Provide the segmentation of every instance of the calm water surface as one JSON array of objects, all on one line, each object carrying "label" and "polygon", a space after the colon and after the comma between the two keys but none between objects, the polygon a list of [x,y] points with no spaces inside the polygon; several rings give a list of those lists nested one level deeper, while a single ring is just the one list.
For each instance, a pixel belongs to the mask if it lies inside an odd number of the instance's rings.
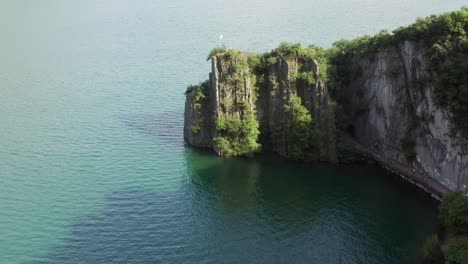
[{"label": "calm water surface", "polygon": [[268,158],[253,160],[224,160],[185,147],[181,137],[185,86],[206,78],[210,66],[204,59],[209,50],[219,43],[219,35],[223,34],[226,45],[257,52],[267,51],[283,40],[328,46],[334,41],[411,23],[416,17],[460,8],[466,1],[413,0],[409,1],[383,0],[306,0],[200,1],[164,0],[149,1],[99,0],[67,1],[0,0],[0,263],[415,263],[423,240],[435,230],[435,205],[429,197],[375,167],[306,166]]}]

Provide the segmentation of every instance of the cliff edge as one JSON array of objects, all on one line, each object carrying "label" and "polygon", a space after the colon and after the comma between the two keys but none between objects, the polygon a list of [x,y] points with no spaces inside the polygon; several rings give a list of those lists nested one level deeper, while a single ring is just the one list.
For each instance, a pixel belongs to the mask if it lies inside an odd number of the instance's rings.
[{"label": "cliff edge", "polygon": [[262,149],[274,152],[289,159],[307,161],[336,161],[333,114],[331,108],[331,102],[326,84],[321,79],[318,62],[311,56],[302,52],[304,50],[285,44],[270,53],[260,55],[245,53],[240,51],[219,49],[211,57],[212,69],[207,82],[189,88],[186,93],[185,123],[184,134],[185,140],[193,146],[211,148],[220,156],[251,156]]},{"label": "cliff edge", "polygon": [[434,97],[434,83],[429,81],[431,78],[425,48],[413,41],[403,41],[397,45],[385,48],[368,57],[352,58],[351,68],[359,74],[341,89],[343,98],[342,104],[345,111],[351,115],[347,130],[351,137],[367,150],[373,156],[398,172],[411,177],[429,177],[450,190],[463,189],[468,180],[468,162],[467,141],[460,132],[454,131],[453,117],[450,111],[436,104]]},{"label": "cliff edge", "polygon": [[251,156],[260,151],[274,152],[289,159],[302,161],[352,162],[358,160],[354,153],[365,153],[387,168],[439,196],[451,190],[466,190],[468,183],[468,63],[468,8],[422,19],[412,25],[400,28],[391,33],[383,31],[374,36],[364,36],[350,41],[346,40],[338,41],[329,49],[312,46],[303,48],[298,44],[282,43],[278,48],[263,54],[254,54],[220,48],[214,49],[208,58],[213,65],[208,81],[188,88],[186,96],[184,137],[188,144],[212,149],[220,156]]}]

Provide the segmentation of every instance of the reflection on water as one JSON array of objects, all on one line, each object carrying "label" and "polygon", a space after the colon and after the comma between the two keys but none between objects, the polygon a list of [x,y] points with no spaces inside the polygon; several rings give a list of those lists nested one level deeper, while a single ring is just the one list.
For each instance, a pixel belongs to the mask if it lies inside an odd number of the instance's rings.
[{"label": "reflection on water", "polygon": [[198,187],[205,192],[213,192],[214,196],[220,200],[226,210],[235,210],[243,208],[253,208],[256,206],[258,190],[258,182],[260,175],[260,164],[255,161],[250,161],[248,167],[236,160],[225,160],[217,166],[207,168],[203,170],[195,171],[191,177],[193,185]]},{"label": "reflection on water", "polygon": [[427,196],[377,168],[301,165],[268,158],[223,160],[212,155],[186,148],[182,140],[185,87],[206,78],[211,65],[204,58],[223,33],[227,44],[243,50],[262,52],[277,46],[282,40],[328,46],[334,41],[393,28],[415,21],[416,17],[460,8],[467,0],[370,1],[366,0],[309,0],[279,1],[251,0],[247,6],[244,1],[124,0],[37,1],[0,1],[0,28],[2,44],[0,50],[0,263],[11,263],[303,263],[413,263],[426,236],[434,231],[435,207]]},{"label": "reflection on water", "polygon": [[379,168],[355,167],[310,166],[287,162],[271,158],[261,158],[257,161],[240,159],[223,160],[207,153],[186,149],[186,178],[178,191],[163,192],[138,188],[124,189],[107,195],[103,209],[95,214],[75,220],[70,233],[43,261],[49,263],[152,263],[156,262],[189,263],[412,263],[418,259],[418,251],[426,235],[434,229],[435,214],[429,197],[416,189],[395,179]]},{"label": "reflection on water", "polygon": [[[257,250],[269,252],[274,259],[303,261],[314,260],[320,263],[413,263],[419,256],[419,248],[427,233],[435,227],[435,211],[430,197],[378,167],[338,167],[322,165],[303,165],[270,158],[265,158],[255,161],[239,159],[224,160],[217,158],[210,158],[205,153],[187,155],[194,160],[187,162],[196,195],[194,201],[203,200],[202,204],[211,204],[216,210],[213,226],[221,232],[218,237],[226,244],[242,241],[241,252],[244,252],[246,261],[251,261],[255,257]],[[200,218],[207,217],[201,213]]]}]

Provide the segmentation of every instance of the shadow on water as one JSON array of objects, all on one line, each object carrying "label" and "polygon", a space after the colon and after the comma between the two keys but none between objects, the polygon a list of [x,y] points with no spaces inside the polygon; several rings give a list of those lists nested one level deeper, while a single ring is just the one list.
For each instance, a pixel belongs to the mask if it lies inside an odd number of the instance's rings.
[{"label": "shadow on water", "polygon": [[69,237],[45,259],[45,263],[416,263],[420,247],[426,236],[435,230],[435,211],[431,201],[425,194],[392,178],[379,168],[351,166],[347,167],[302,165],[269,158],[261,158],[255,161],[239,159],[223,160],[207,153],[186,149],[186,172],[181,175],[181,186],[177,191],[167,192],[149,191],[137,188],[127,189],[109,194],[105,200],[105,207],[96,215],[77,220],[72,227]]},{"label": "shadow on water", "polygon": [[146,191],[137,188],[111,193],[105,198],[105,208],[96,215],[77,220],[71,228],[70,236],[45,259],[43,263],[157,263],[173,261],[181,263],[190,259],[196,259],[200,248],[195,242],[193,224],[188,207],[184,206],[186,202],[180,194],[160,194]]},{"label": "shadow on water", "polygon": [[168,146],[175,147],[175,146],[179,147],[184,145],[183,134],[183,117],[179,111],[171,112],[167,111],[154,115],[148,114],[130,115],[118,117],[119,120],[129,128],[145,135],[149,137],[154,138]]},{"label": "shadow on water", "polygon": [[[210,226],[220,231],[216,240],[240,249],[233,251],[229,248],[222,252],[222,256],[231,256],[247,262],[258,261],[262,262],[301,263],[305,262],[320,263],[418,263],[420,259],[419,252],[426,237],[436,229],[436,202],[427,194],[403,181],[398,177],[378,167],[368,166],[333,166],[325,164],[305,165],[267,157],[251,160],[236,159],[222,160],[203,153],[189,156],[194,160],[187,165],[190,170],[192,184],[201,194],[191,201],[198,201],[203,197],[202,203],[216,209],[217,214]],[[210,166],[203,165],[211,162]]]}]

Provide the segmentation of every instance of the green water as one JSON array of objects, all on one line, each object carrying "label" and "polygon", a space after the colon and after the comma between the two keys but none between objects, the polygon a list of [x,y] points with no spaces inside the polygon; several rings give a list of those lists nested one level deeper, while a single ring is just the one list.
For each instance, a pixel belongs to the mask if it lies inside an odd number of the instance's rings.
[{"label": "green water", "polygon": [[333,41],[410,23],[417,17],[459,8],[465,1],[442,2],[434,0],[397,1],[345,0],[315,1],[296,0],[285,2],[276,0],[232,1],[141,1],[108,0],[62,1],[2,0],[0,7],[0,263],[414,263],[425,238],[435,230],[435,204],[428,196],[376,167],[338,167],[326,165],[302,165],[264,157],[254,160],[222,160],[208,153],[201,153],[184,146],[182,135],[184,92],[187,85],[205,79],[210,66],[204,59],[211,48],[219,43],[219,35],[223,34],[226,45],[259,52],[272,48],[284,40],[329,46]]}]

